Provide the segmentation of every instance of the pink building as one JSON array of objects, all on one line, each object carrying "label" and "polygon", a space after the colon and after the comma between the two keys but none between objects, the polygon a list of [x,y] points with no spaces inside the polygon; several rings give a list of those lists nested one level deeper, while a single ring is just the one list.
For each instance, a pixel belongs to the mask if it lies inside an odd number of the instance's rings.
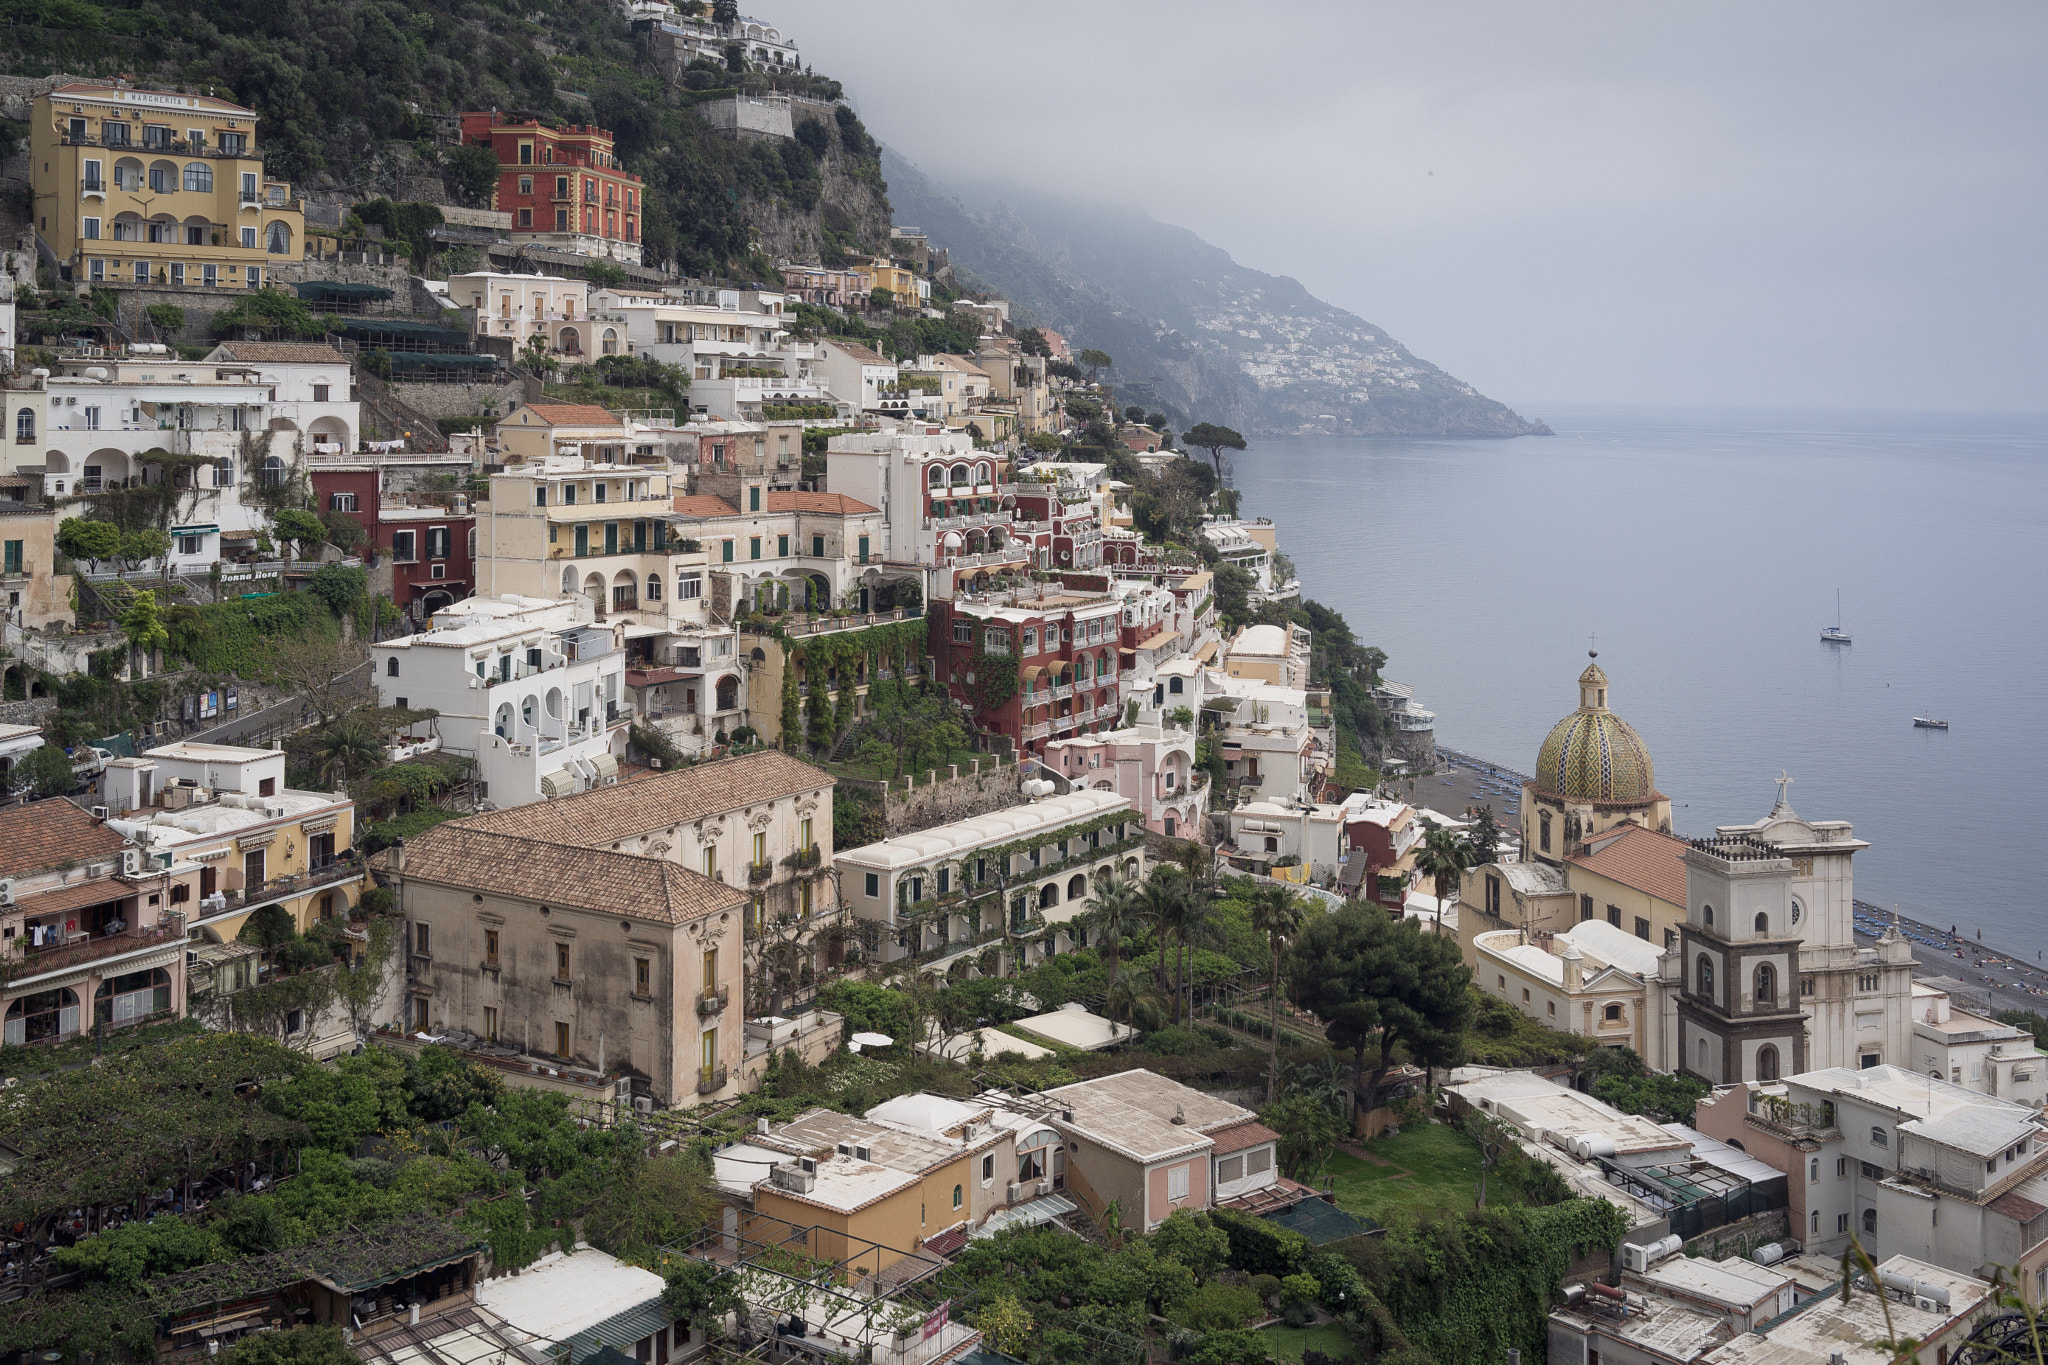
[{"label": "pink building", "polygon": [[1046,745],[1040,761],[1072,782],[1076,789],[1111,791],[1132,801],[1148,829],[1170,837],[1199,839],[1202,814],[1207,801],[1206,774],[1194,768],[1195,738],[1191,731],[1140,725],[1053,741]]}]

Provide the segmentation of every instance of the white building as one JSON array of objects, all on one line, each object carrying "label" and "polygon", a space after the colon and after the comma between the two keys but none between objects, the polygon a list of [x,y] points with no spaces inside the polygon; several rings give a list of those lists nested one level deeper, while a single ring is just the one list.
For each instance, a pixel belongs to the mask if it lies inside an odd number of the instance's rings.
[{"label": "white building", "polygon": [[1212,517],[1204,520],[1202,531],[1225,560],[1253,576],[1252,601],[1257,602],[1271,601],[1291,602],[1299,599],[1301,587],[1298,579],[1278,580],[1276,576],[1277,532],[1269,518],[1250,521],[1231,518]]},{"label": "white building", "polygon": [[817,343],[815,368],[835,397],[852,403],[858,412],[907,416],[909,399],[895,390],[899,380],[898,365],[863,344],[828,337]]},{"label": "white building", "polygon": [[[1062,927],[1083,913],[1087,899],[1108,884],[1140,878],[1146,866],[1141,824],[1130,800],[1111,792],[1090,790],[1035,801],[868,845],[836,856],[844,898],[857,918],[884,926],[882,961],[923,955],[918,971],[939,977],[965,959],[961,971],[977,971],[984,951],[998,948],[1004,969],[1033,966],[1062,950],[1082,945],[1082,935]],[[989,850],[1028,842],[1032,847],[1005,860],[986,856]]]},{"label": "white building", "polygon": [[1027,542],[1014,532],[1014,486],[998,486],[996,458],[976,451],[969,435],[920,429],[842,434],[831,438],[827,451],[827,486],[882,511],[885,533],[880,555],[891,565],[915,565],[927,571],[927,597],[951,599],[976,576],[1026,571],[1032,559]]},{"label": "white building", "polygon": [[371,646],[372,664],[380,705],[437,710],[439,717],[424,724],[449,752],[476,756],[481,798],[504,808],[615,783],[632,706],[625,700],[625,657],[612,626],[596,622],[588,602],[577,596],[564,601],[479,597],[460,602],[434,615],[428,632]]},{"label": "white building", "polygon": [[[447,283],[447,295],[456,306],[475,310],[475,334],[509,339],[522,350],[531,336],[542,336],[550,350],[577,352],[588,349],[576,324],[590,321],[589,285],[583,280],[564,279],[538,274],[480,271],[451,276]],[[563,347],[564,331],[575,344]]]}]

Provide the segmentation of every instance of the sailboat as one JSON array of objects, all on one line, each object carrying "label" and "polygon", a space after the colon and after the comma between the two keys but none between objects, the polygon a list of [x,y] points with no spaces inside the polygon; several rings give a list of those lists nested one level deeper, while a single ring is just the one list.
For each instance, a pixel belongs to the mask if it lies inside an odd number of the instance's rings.
[{"label": "sailboat", "polygon": [[1945,731],[1949,729],[1949,722],[1945,719],[1936,718],[1931,713],[1931,707],[1929,714],[1913,717],[1913,727]]},{"label": "sailboat", "polygon": [[1841,623],[1840,593],[1837,589],[1837,624],[1823,629],[1820,636],[1821,640],[1826,643],[1847,645],[1852,643],[1852,636],[1844,630]]}]

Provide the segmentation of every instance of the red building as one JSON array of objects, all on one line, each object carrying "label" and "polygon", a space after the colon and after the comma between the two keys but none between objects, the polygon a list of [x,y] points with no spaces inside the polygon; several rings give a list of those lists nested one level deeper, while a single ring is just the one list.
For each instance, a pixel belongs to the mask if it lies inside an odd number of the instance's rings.
[{"label": "red building", "polygon": [[369,541],[362,551],[370,568],[372,592],[385,593],[415,624],[424,622],[433,612],[475,594],[475,515],[465,494],[392,494],[382,491],[389,472],[372,464],[317,467],[311,475],[319,511],[349,513],[363,526]]},{"label": "red building", "polygon": [[[1118,728],[1122,717],[1119,659],[1120,603],[1100,590],[1047,585],[1041,597],[1036,587],[974,599],[936,600],[929,604],[929,644],[939,678],[948,684],[951,695],[972,709],[979,729],[1011,738],[1020,753],[1040,754],[1048,740]],[[1015,659],[1016,686],[998,702],[986,704],[987,687],[976,674],[977,653]]]},{"label": "red building", "polygon": [[1021,482],[1016,485],[1014,534],[1032,542],[1038,564],[1058,571],[1093,569],[1103,563],[1103,538],[1100,514],[1096,506],[1078,486]]},{"label": "red building", "polygon": [[552,129],[533,121],[512,121],[486,111],[462,114],[462,142],[491,149],[501,165],[492,207],[512,215],[512,240],[572,253],[639,264],[642,260],[641,229],[645,194],[641,179],[620,167],[611,132],[587,124]]}]

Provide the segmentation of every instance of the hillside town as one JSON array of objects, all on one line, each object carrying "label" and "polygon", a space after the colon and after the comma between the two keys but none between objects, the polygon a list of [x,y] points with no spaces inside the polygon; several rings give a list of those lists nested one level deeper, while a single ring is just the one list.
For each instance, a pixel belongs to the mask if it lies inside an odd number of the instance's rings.
[{"label": "hillside town", "polygon": [[[11,458],[0,472],[0,1358],[21,1362],[231,1359],[233,1365],[794,1361],[886,1364],[1549,1360],[1555,1365],[1977,1365],[2016,1348],[2048,1294],[2048,1026],[1919,966],[1905,932],[1856,898],[1854,811],[1796,812],[1785,773],[1769,810],[1692,811],[1706,829],[1679,834],[1616,660],[1511,683],[1557,694],[1557,726],[1526,741],[1531,775],[1464,784],[1415,688],[1295,571],[1275,522],[1241,514],[1228,427],[1135,402],[1113,358],[964,276],[919,226],[730,273],[682,273],[645,250],[654,207],[610,128],[486,107],[438,117],[489,201],[320,203],[267,171],[268,120],[217,92],[54,77],[25,100],[36,218],[0,293]],[[657,62],[798,74],[797,37],[734,8],[635,0],[623,17]],[[693,105],[719,136],[772,154],[858,133],[843,101],[762,88]],[[1366,334],[1335,386],[1405,383],[1406,353]],[[1247,310],[1232,340],[1266,347],[1260,382],[1293,383],[1284,325]]]}]

